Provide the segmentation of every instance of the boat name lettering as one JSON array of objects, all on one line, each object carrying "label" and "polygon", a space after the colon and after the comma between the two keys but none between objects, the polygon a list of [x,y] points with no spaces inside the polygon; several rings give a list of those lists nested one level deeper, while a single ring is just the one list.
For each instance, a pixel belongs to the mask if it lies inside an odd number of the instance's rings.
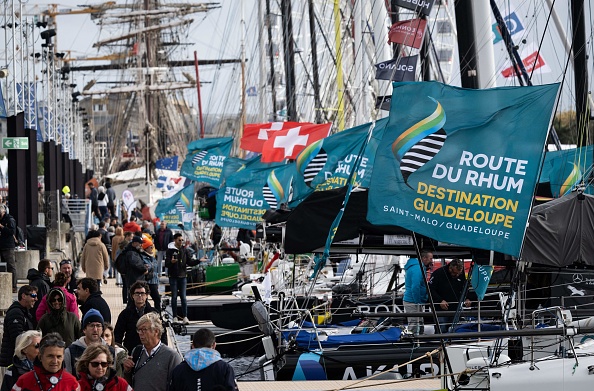
[{"label": "boat name lettering", "polygon": [[376,66],[381,70],[394,70],[408,72],[414,72],[415,68],[414,65],[401,64],[391,63],[389,64],[381,63]]},{"label": "boat name lettering", "polygon": [[370,313],[387,312],[402,313],[404,312],[402,308],[395,304],[390,305],[392,306],[385,305],[369,306],[359,306],[357,307],[358,311],[364,313],[362,312]]},{"label": "boat name lettering", "polygon": [[360,378],[372,376],[386,370],[389,367],[393,367],[392,371],[397,371],[404,376],[411,376],[419,372],[425,374],[420,377],[435,376],[439,374],[439,366],[435,363],[422,363],[417,366],[412,364],[407,364],[405,374],[400,369],[404,367],[391,364],[387,364],[379,365],[374,372],[372,366],[365,366],[365,373],[361,373],[358,377],[354,367],[346,367],[342,380],[356,380]]},{"label": "boat name lettering", "polygon": [[425,9],[429,10],[431,5],[432,5],[432,1],[420,0],[400,0],[400,2],[403,2],[410,3],[416,7],[427,8]]}]

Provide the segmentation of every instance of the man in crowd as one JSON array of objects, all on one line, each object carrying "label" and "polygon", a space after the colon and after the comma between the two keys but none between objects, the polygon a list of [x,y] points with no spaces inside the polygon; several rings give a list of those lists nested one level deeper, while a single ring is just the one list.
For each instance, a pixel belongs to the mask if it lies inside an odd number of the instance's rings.
[{"label": "man in crowd", "polygon": [[[428,299],[426,286],[427,270],[431,270],[433,263],[433,253],[425,249],[421,253],[421,266],[417,258],[410,258],[405,266],[405,291],[403,301],[404,311],[408,313],[415,312],[425,312],[425,304]],[[424,334],[424,319],[421,317],[408,317],[408,330],[415,335]]]},{"label": "man in crowd", "polygon": [[29,284],[37,289],[37,293],[38,299],[32,311],[33,318],[35,319],[35,314],[38,306],[41,301],[49,291],[51,287],[50,278],[53,274],[53,270],[50,259],[43,259],[38,262],[37,270],[32,268],[28,270],[27,277]]},{"label": "man in crowd", "polygon": [[238,389],[233,368],[227,362],[223,361],[219,353],[215,349],[216,347],[215,336],[209,329],[199,329],[194,333],[191,347],[193,348],[185,354],[183,362],[174,369],[169,391],[184,391],[213,390],[217,388],[221,390],[230,391],[237,391]]},{"label": "man in crowd", "polygon": [[[139,336],[136,330],[136,324],[143,315],[155,312],[158,316],[158,311],[150,305],[147,300],[149,291],[149,285],[144,281],[137,281],[130,287],[130,295],[132,299],[118,317],[114,331],[114,337],[116,342],[122,344],[130,353],[135,346],[141,343]],[[163,334],[163,342],[166,343],[167,339],[166,334]]]},{"label": "man in crowd", "polygon": [[2,344],[0,350],[0,367],[7,367],[12,364],[15,346],[16,337],[26,330],[35,330],[34,323],[34,317],[31,312],[37,300],[37,288],[29,285],[23,285],[18,292],[18,301],[13,302],[7,311],[4,319],[3,328]]},{"label": "man in crowd", "polygon": [[[116,194],[112,186],[110,181],[105,181],[106,194],[108,198],[107,206],[109,211],[109,213],[112,218],[113,219],[116,214],[115,206],[116,204]],[[116,221],[117,223],[117,219],[116,217]]]},{"label": "man in crowd", "polygon": [[68,372],[76,376],[76,362],[84,352],[85,349],[91,344],[103,344],[109,347],[111,353],[114,359],[114,368],[117,367],[115,360],[116,358],[115,349],[107,344],[102,338],[104,324],[104,320],[98,310],[90,309],[83,318],[82,325],[82,330],[83,336],[74,342],[65,350],[64,361],[66,369]]},{"label": "man in crowd", "polygon": [[131,214],[128,222],[123,225],[124,232],[129,232],[136,233],[141,231],[141,227],[138,225],[136,221],[137,219],[135,215]]},{"label": "man in crowd", "polygon": [[161,342],[164,329],[158,313],[147,313],[140,318],[135,326],[142,345],[130,351],[130,356],[124,362],[124,366],[125,378],[134,389],[145,391],[166,391],[171,381],[174,368],[181,362],[181,358],[177,352]]},{"label": "man in crowd", "polygon": [[97,218],[100,220],[101,216],[98,205],[98,192],[96,188],[95,187],[93,182],[88,182],[88,186],[90,190],[89,198],[91,202],[91,209],[92,213],[94,213]]},{"label": "man in crowd", "polygon": [[101,233],[98,231],[89,231],[87,241],[82,251],[80,264],[82,271],[86,273],[87,277],[95,278],[100,286],[103,279],[103,273],[109,269],[110,258],[107,248],[101,241]]},{"label": "man in crowd", "polygon": [[171,304],[173,319],[174,322],[178,321],[177,310],[177,295],[180,294],[182,310],[181,317],[184,324],[190,324],[187,315],[187,302],[186,298],[187,276],[186,266],[194,266],[199,263],[199,259],[192,259],[190,253],[183,245],[184,240],[181,233],[176,233],[173,237],[174,241],[168,247],[166,258],[166,265],[168,272],[170,287],[172,297]]},{"label": "man in crowd", "polygon": [[65,259],[60,262],[60,272],[65,274],[68,280],[66,288],[69,293],[75,294],[77,287],[77,281],[73,273],[72,262],[70,259]]},{"label": "man in crowd", "polygon": [[143,260],[141,255],[142,249],[142,238],[134,234],[131,241],[125,248],[120,255],[124,264],[125,273],[122,278],[125,282],[125,286],[130,287],[137,281],[141,280],[144,281],[144,275],[148,273],[148,269]]},{"label": "man in crowd", "polygon": [[76,378],[65,370],[63,366],[65,343],[59,334],[54,332],[46,334],[42,339],[40,343],[38,360],[35,362],[33,370],[22,375],[17,381],[12,390],[44,390],[61,391],[80,391],[80,387]]},{"label": "man in crowd", "polygon": [[12,293],[17,293],[17,285],[16,264],[14,251],[15,249],[15,241],[14,236],[16,232],[16,226],[14,218],[10,215],[8,213],[5,205],[0,204],[0,260],[6,263],[8,272],[12,274]]},{"label": "man in crowd", "polygon": [[108,304],[102,296],[102,292],[100,291],[96,280],[92,278],[86,277],[78,281],[77,290],[77,297],[80,304],[80,309],[83,317],[92,309],[98,310],[105,322],[111,323],[111,312]]},{"label": "man in crowd", "polygon": [[[433,272],[429,284],[430,289],[433,301],[437,304],[436,309],[438,312],[438,321],[440,325],[440,330],[435,330],[436,333],[446,333],[450,327],[453,319],[452,317],[439,316],[439,311],[456,310],[458,302],[460,301],[464,293],[464,289],[466,282],[466,278],[464,272],[464,265],[462,260],[455,258],[449,263]],[[469,299],[465,299],[464,306],[468,307],[472,304]]]},{"label": "man in crowd", "polygon": [[153,242],[157,251],[158,271],[158,275],[161,276],[162,270],[162,264],[165,259],[168,246],[173,240],[173,234],[171,230],[167,227],[167,223],[164,221],[162,221],[159,228],[155,234]]}]

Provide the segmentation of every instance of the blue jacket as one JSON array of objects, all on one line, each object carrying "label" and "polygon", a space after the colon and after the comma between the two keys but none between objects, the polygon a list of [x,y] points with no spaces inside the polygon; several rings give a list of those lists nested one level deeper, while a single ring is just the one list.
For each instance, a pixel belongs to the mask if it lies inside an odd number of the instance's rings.
[{"label": "blue jacket", "polygon": [[419,268],[419,260],[416,258],[410,258],[405,266],[405,292],[403,298],[404,301],[417,304],[423,304],[427,303],[428,297],[426,287],[424,280],[426,277],[426,267],[421,263],[423,271]]},{"label": "blue jacket", "polygon": [[220,354],[215,350],[207,348],[199,348],[188,351],[184,357],[184,361],[175,368],[172,375],[172,379],[169,387],[169,391],[212,391],[216,390],[227,391],[238,391],[233,368],[226,362],[222,360]]}]

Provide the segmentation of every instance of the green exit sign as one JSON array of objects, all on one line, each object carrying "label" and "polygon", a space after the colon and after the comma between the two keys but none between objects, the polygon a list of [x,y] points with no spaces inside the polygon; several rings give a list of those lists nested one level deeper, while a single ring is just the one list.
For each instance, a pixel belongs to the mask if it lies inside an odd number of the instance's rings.
[{"label": "green exit sign", "polygon": [[29,149],[29,139],[26,137],[3,137],[2,140],[2,148],[7,149]]}]

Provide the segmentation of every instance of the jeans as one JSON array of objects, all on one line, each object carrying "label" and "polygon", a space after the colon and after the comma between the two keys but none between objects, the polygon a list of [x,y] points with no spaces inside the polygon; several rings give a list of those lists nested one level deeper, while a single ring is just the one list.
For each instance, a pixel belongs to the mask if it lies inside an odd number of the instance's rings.
[{"label": "jeans", "polygon": [[178,290],[181,300],[181,304],[182,310],[181,317],[187,317],[187,304],[186,295],[187,279],[186,277],[180,278],[174,277],[170,277],[169,280],[170,288],[172,297],[171,304],[172,309],[172,313],[174,320],[177,316],[177,302]]},{"label": "jeans", "polygon": [[163,269],[163,263],[166,257],[166,251],[157,251],[158,270],[157,271],[159,277],[161,277]]},{"label": "jeans", "polygon": [[12,286],[13,290],[17,288],[17,284],[16,265],[15,257],[14,248],[10,249],[0,249],[0,259],[4,262],[6,262],[7,268],[7,272],[12,273]]},{"label": "jeans", "polygon": [[[438,316],[438,320],[440,327],[441,333],[447,333],[452,324],[453,318],[451,317],[444,317]],[[438,333],[437,326],[435,326],[435,331],[436,335]]]}]

